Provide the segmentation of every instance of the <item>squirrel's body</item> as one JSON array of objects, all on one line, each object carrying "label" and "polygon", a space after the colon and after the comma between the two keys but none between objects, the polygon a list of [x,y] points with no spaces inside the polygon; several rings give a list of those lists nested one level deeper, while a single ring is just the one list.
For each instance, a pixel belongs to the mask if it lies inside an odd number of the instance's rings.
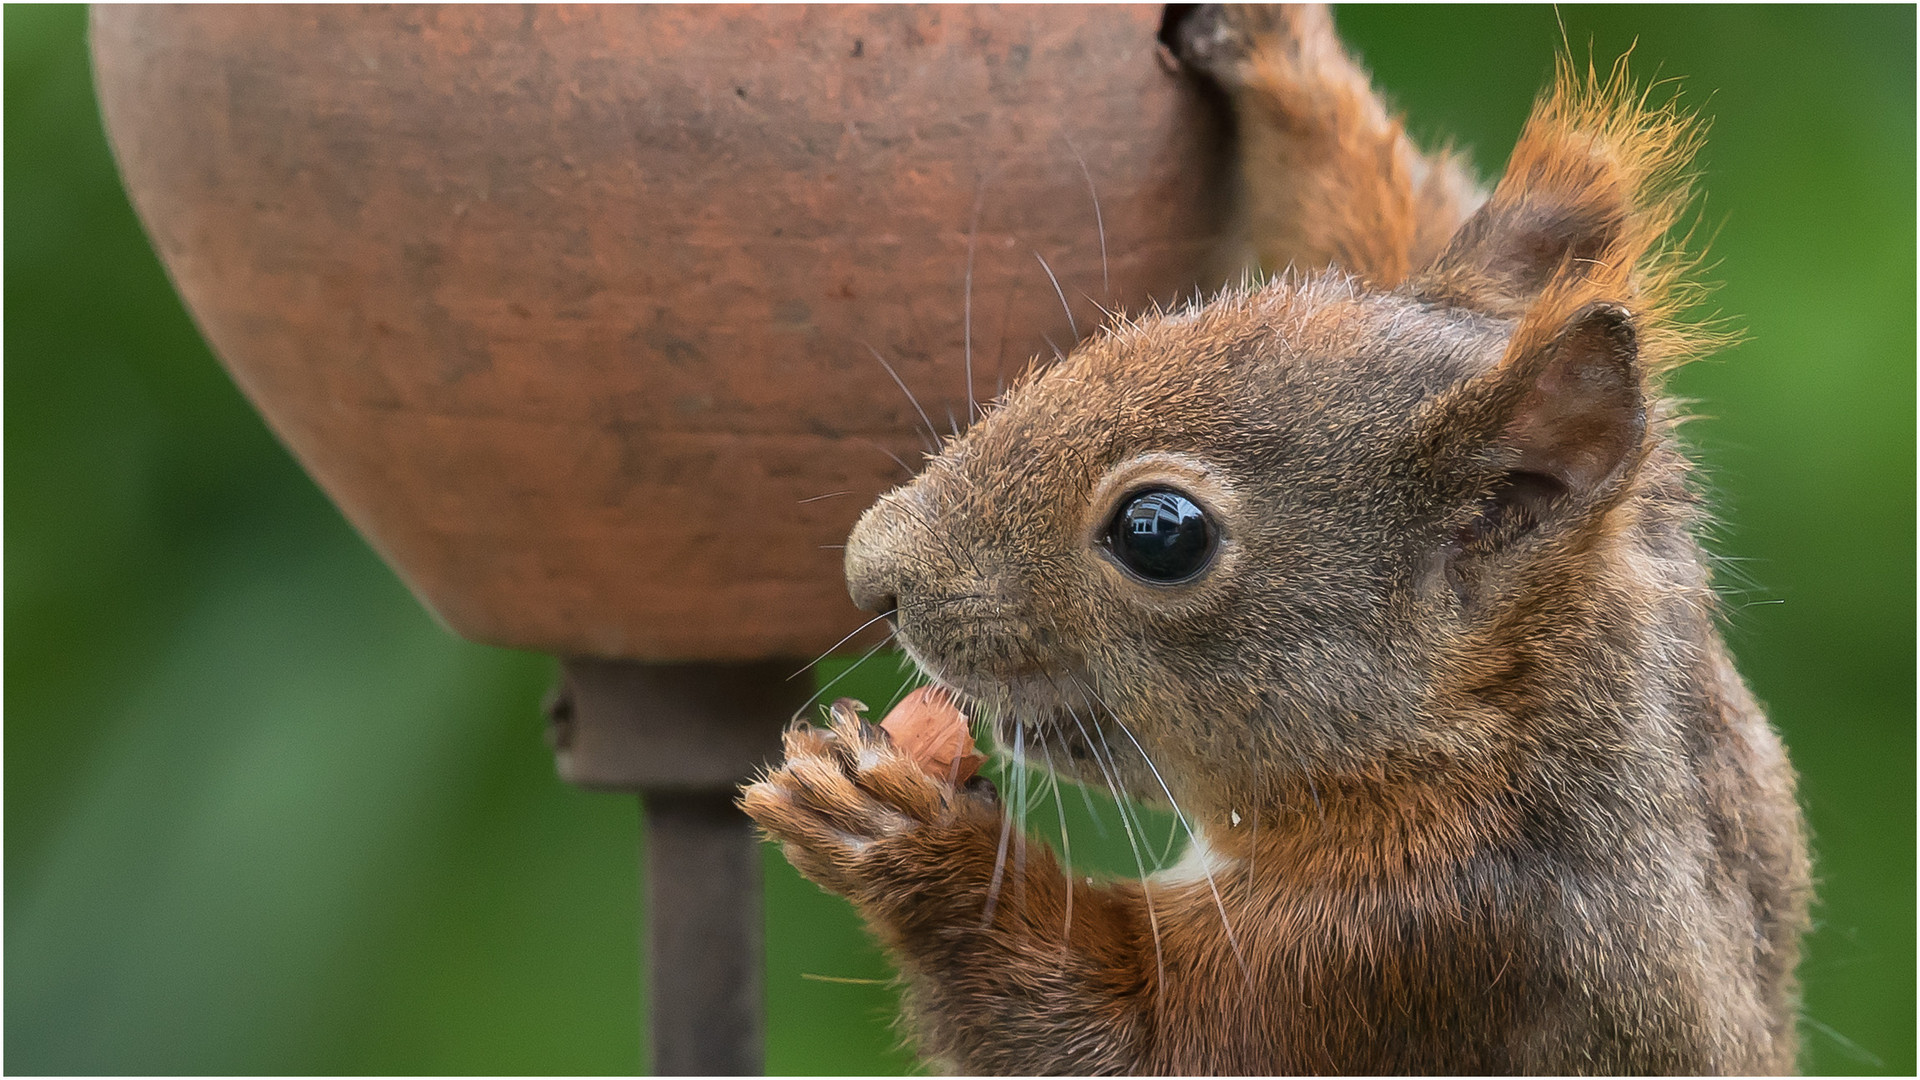
[{"label": "squirrel's body", "polygon": [[846,559],[855,600],[894,615],[901,640],[924,669],[1039,747],[1061,772],[1176,806],[1196,841],[1180,867],[1140,882],[1069,880],[1043,844],[1007,843],[1002,810],[989,791],[931,781],[868,726],[791,732],[786,763],[743,801],[808,876],[851,899],[902,966],[914,1036],[934,1062],[967,1073],[1783,1072],[1795,1065],[1793,967],[1806,923],[1809,869],[1791,767],[1723,647],[1696,533],[1701,516],[1659,377],[1702,344],[1675,316],[1683,266],[1661,243],[1680,206],[1692,128],[1672,110],[1649,110],[1618,81],[1564,79],[1536,112],[1498,189],[1484,197],[1453,163],[1414,152],[1335,41],[1323,11],[1200,11],[1182,29],[1182,53],[1233,94],[1248,154],[1250,216],[1263,260],[1296,269],[1268,286],[1112,329],[1022,385],[856,527]]}]

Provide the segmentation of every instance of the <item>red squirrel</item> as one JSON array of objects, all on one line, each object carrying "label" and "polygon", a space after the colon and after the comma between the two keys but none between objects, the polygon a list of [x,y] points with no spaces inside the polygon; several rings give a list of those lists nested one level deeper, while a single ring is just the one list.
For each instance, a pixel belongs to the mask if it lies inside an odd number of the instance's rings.
[{"label": "red squirrel", "polygon": [[1176,56],[1227,93],[1240,131],[1250,242],[1272,279],[1189,307],[1122,320],[1022,382],[858,522],[845,551],[848,588],[859,607],[890,616],[903,649],[975,714],[1044,744],[1061,774],[1174,807],[1194,838],[1181,865],[1139,881],[1068,878],[1042,841],[1007,860],[1005,813],[990,785],[932,777],[853,711],[787,732],[784,761],[742,792],[742,805],[806,877],[852,901],[901,969],[910,1035],[931,1065],[965,1073],[1780,1073],[1795,1067],[1796,965],[1811,892],[1805,832],[1785,751],[1728,656],[1697,535],[1705,517],[1665,377],[1717,339],[1684,313],[1698,291],[1672,228],[1686,207],[1697,123],[1610,75],[1562,64],[1490,194],[1453,157],[1420,153],[1337,39],[1325,8],[1196,8],[1173,26]]}]

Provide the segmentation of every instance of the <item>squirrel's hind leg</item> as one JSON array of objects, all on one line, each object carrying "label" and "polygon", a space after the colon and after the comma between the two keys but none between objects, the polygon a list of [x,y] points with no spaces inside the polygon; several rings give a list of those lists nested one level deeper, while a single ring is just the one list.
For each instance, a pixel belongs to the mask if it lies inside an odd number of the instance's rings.
[{"label": "squirrel's hind leg", "polygon": [[1368,75],[1343,48],[1326,5],[1209,5],[1199,5],[1170,17],[1171,46],[1182,63],[1226,92],[1235,114],[1249,240],[1265,271],[1319,272],[1331,266],[1350,272],[1376,287],[1391,288],[1438,255],[1459,226],[1486,197],[1463,161],[1451,153],[1422,154],[1373,89]]}]

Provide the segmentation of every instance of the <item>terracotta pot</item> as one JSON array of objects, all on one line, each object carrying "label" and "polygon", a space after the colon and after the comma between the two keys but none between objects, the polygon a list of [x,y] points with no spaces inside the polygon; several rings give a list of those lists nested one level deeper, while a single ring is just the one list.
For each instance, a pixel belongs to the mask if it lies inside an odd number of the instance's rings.
[{"label": "terracotta pot", "polygon": [[920,418],[871,353],[888,359],[940,429],[966,420],[969,307],[973,394],[981,398],[1073,332],[1042,257],[1084,334],[1106,306],[1132,308],[1212,282],[1230,196],[1216,111],[1155,56],[1160,8],[466,7],[96,7],[92,48],[106,125],[135,206],[204,335],[279,436],[422,600],[457,632],[483,642],[556,652],[658,661],[814,655],[861,622],[843,591],[837,548],[859,511],[918,461]]}]

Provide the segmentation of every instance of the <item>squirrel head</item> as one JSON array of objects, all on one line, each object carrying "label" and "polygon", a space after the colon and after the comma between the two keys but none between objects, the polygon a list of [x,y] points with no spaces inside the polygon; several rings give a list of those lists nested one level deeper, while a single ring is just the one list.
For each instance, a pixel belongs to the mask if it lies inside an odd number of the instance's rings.
[{"label": "squirrel head", "polygon": [[1003,741],[1014,729],[1049,768],[1147,800],[1176,791],[1190,811],[1218,811],[1298,777],[1351,775],[1499,750],[1497,687],[1529,663],[1527,646],[1592,613],[1609,546],[1628,543],[1650,493],[1683,490],[1684,463],[1669,444],[1657,377],[1697,344],[1675,320],[1679,259],[1662,241],[1686,197],[1679,175],[1695,137],[1689,120],[1629,93],[1619,72],[1603,87],[1568,77],[1536,108],[1502,182],[1432,264],[1402,282],[1366,282],[1335,268],[1119,325],[1017,386],[908,484],[883,496],[856,525],[845,553],[850,592],[863,609],[892,613],[900,643],[931,676],[985,707]]}]

